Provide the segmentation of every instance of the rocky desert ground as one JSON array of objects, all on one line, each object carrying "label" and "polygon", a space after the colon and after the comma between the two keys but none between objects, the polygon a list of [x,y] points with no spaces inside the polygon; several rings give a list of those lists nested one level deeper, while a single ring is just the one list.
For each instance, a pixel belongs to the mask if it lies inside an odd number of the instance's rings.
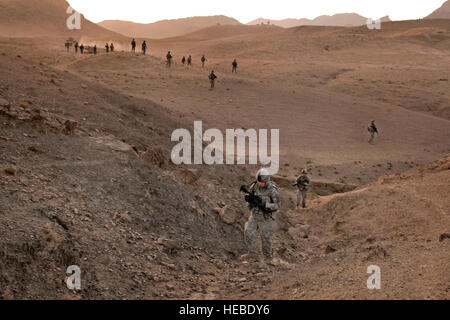
[{"label": "rocky desert ground", "polygon": [[[178,37],[149,40],[149,54],[130,53],[130,38],[94,26],[69,35],[85,45],[98,44],[98,55],[82,54],[63,48],[67,34],[42,26],[38,35],[27,38],[22,24],[18,36],[1,35],[0,49],[0,297],[6,299],[450,299],[450,97],[450,19],[384,22],[381,29],[305,26],[286,29],[274,26],[217,25]],[[194,120],[202,120],[205,128],[280,128],[280,172],[273,178],[279,185],[282,201],[274,243],[274,265],[241,261],[240,256],[246,252],[242,231],[249,214],[238,186],[252,181],[257,165],[174,165],[170,159],[172,131],[178,128],[192,128]],[[295,209],[295,190],[291,185],[300,169],[308,169],[313,182],[306,209]],[[66,267],[78,264],[82,272],[82,290],[70,292],[65,285]],[[368,291],[366,270],[371,264],[381,267],[382,289]],[[381,133],[372,145],[368,143],[367,125],[374,118]],[[218,77],[215,90],[209,90],[208,73],[214,68]],[[193,67],[182,66],[181,56],[193,55]],[[105,42],[114,42],[117,51],[107,54],[103,49]],[[167,69],[164,56],[170,49],[175,63]],[[231,74],[231,61],[238,59],[238,74]],[[199,60],[202,54],[208,59],[203,69]]]}]

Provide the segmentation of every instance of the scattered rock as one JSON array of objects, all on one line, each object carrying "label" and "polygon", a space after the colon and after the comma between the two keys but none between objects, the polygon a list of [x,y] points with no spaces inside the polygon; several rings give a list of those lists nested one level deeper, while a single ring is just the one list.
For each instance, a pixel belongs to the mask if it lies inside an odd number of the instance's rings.
[{"label": "scattered rock", "polygon": [[175,285],[174,285],[170,283],[168,283],[167,285],[166,283],[166,288],[169,290],[174,290],[175,289]]},{"label": "scattered rock", "polygon": [[141,157],[146,161],[152,164],[159,166],[161,168],[165,168],[168,163],[168,162],[163,150],[160,148],[153,148],[149,147],[142,155]]},{"label": "scattered rock", "polygon": [[365,248],[366,251],[368,251],[368,254],[364,260],[370,260],[374,258],[380,259],[378,258],[383,258],[383,259],[388,257],[388,253],[387,252],[382,246],[378,245],[373,245]]},{"label": "scattered rock", "polygon": [[180,249],[180,247],[176,241],[168,239],[161,237],[157,239],[156,243],[164,246],[165,247],[170,250],[176,250]]},{"label": "scattered rock", "polygon": [[27,109],[29,108],[29,104],[27,102],[23,102],[20,104],[20,108],[21,107],[26,110]]},{"label": "scattered rock", "polygon": [[64,127],[64,132],[68,134],[74,132],[78,125],[79,124],[75,121],[71,120],[66,120],[65,124],[64,122],[65,129]]},{"label": "scattered rock", "polygon": [[10,104],[8,101],[2,98],[0,98],[0,107],[8,107]]},{"label": "scattered rock", "polygon": [[446,239],[450,239],[450,233],[444,233],[440,235],[439,240],[441,242]]},{"label": "scattered rock", "polygon": [[4,169],[5,173],[12,175],[15,175],[13,176],[17,175],[18,171],[18,168],[16,167],[8,167],[10,168],[6,168]]},{"label": "scattered rock", "polygon": [[96,143],[103,144],[107,146],[116,151],[125,152],[131,151],[132,147],[129,145],[123,142],[118,140],[111,136],[107,136],[103,137],[100,137],[92,138]]},{"label": "scattered rock", "polygon": [[219,214],[220,217],[223,222],[229,225],[233,225],[236,221],[236,217],[235,213],[232,210],[231,211],[229,206],[224,206],[226,207],[221,208]]},{"label": "scattered rock", "polygon": [[125,222],[130,223],[132,222],[132,218],[129,216],[128,212],[123,213],[119,214],[119,217],[121,221]]},{"label": "scattered rock", "polygon": [[194,172],[194,171],[190,169],[187,169],[183,171],[185,183],[190,184],[194,184],[198,179],[198,178]]},{"label": "scattered rock", "polygon": [[30,151],[37,153],[42,153],[41,149],[40,151],[36,146],[31,146],[27,149]]},{"label": "scattered rock", "polygon": [[309,237],[310,231],[310,226],[308,225],[297,225],[294,227],[290,227],[288,230],[288,232],[291,237],[295,239],[297,238],[301,238],[305,239]]},{"label": "scattered rock", "polygon": [[329,254],[337,251],[337,250],[329,245],[328,244],[324,251],[325,254]]}]

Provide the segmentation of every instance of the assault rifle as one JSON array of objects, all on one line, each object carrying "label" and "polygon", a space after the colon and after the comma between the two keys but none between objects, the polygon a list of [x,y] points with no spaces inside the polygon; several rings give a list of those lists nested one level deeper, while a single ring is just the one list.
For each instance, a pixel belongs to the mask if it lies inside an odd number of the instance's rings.
[{"label": "assault rifle", "polygon": [[271,214],[271,210],[265,207],[265,203],[264,202],[260,196],[254,194],[254,192],[250,192],[245,185],[241,185],[240,190],[241,192],[245,193],[245,201],[250,204],[251,209],[256,208],[258,208],[263,212],[264,216],[268,215],[273,221],[274,219]]}]

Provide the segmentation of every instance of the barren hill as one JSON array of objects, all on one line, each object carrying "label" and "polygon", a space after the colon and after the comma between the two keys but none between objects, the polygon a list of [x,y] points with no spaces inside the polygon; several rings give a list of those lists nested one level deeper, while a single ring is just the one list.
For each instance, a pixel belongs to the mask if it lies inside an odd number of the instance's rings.
[{"label": "barren hill", "polygon": [[67,13],[67,9],[70,5],[66,0],[0,0],[0,36],[7,37],[78,37],[85,36],[100,39],[119,39],[124,37],[101,27],[93,23],[86,19],[81,15],[81,30],[68,30],[66,22],[70,15]]},{"label": "barren hill", "polygon": [[428,16],[424,19],[450,19],[450,1],[446,1],[443,5]]},{"label": "barren hill", "polygon": [[274,20],[259,18],[246,24],[253,25],[266,24],[269,22],[270,24],[286,28],[288,28],[305,25],[324,26],[357,26],[366,25],[368,19],[355,13],[342,13],[340,14],[336,14],[331,16],[327,15],[323,15],[311,20],[312,19],[292,19]]},{"label": "barren hill", "polygon": [[240,23],[235,19],[224,16],[204,16],[202,17],[192,17],[179,19],[158,21],[153,23],[145,24],[116,20],[108,20],[97,23],[101,26],[105,28],[130,37],[148,38],[157,39],[178,36],[212,26],[219,25],[240,25]]}]

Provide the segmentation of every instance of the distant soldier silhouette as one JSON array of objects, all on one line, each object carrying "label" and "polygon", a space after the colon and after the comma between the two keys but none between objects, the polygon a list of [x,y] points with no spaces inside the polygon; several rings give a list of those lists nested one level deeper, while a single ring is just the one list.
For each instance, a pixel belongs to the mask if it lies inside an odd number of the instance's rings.
[{"label": "distant soldier silhouette", "polygon": [[298,190],[297,197],[297,207],[301,205],[303,209],[304,207],[305,209],[306,205],[307,192],[310,186],[311,182],[310,177],[309,179],[307,170],[303,169],[301,172],[300,176],[297,177],[296,182],[293,186],[297,186]]},{"label": "distant soldier silhouette", "polygon": [[171,66],[172,58],[173,58],[170,51],[169,50],[166,56],[166,59],[167,67],[170,67]]},{"label": "distant soldier silhouette", "polygon": [[185,56],[183,56],[181,61],[184,66],[185,64],[186,60]]},{"label": "distant soldier silhouette", "polygon": [[97,47],[95,44],[93,50],[94,51],[94,55],[98,54],[97,53]]},{"label": "distant soldier silhouette", "polygon": [[135,52],[136,46],[136,42],[134,38],[131,43],[132,49],[131,50],[134,54]]},{"label": "distant soldier silhouette", "polygon": [[109,45],[107,42],[105,46],[106,53],[109,53]]},{"label": "distant soldier silhouette", "polygon": [[145,39],[142,44],[142,53],[145,55],[146,54],[147,46]]},{"label": "distant soldier silhouette", "polygon": [[211,89],[213,89],[215,85],[215,79],[217,79],[217,77],[214,72],[214,70],[212,70],[209,76],[210,83],[211,85]]},{"label": "distant soldier silhouette", "polygon": [[371,144],[372,144],[375,138],[375,134],[379,135],[378,134],[378,130],[375,124],[375,120],[372,120],[370,125],[368,126],[368,130],[371,136],[368,142]]},{"label": "distant soldier silhouette", "polygon": [[66,41],[65,44],[65,46],[67,50],[67,52],[69,52],[70,46],[70,45],[69,41]]},{"label": "distant soldier silhouette", "polygon": [[114,52],[114,45],[112,42],[110,45],[110,51],[113,52]]},{"label": "distant soldier silhouette", "polygon": [[85,45],[81,44],[80,49],[80,53],[83,54],[84,52],[84,46]]},{"label": "distant soldier silhouette", "polygon": [[74,46],[75,50],[75,53],[79,53],[78,52],[79,45],[77,41]]},{"label": "distant soldier silhouette", "polygon": [[192,65],[192,59],[190,54],[187,60],[187,65],[190,66]]},{"label": "distant soldier silhouette", "polygon": [[238,65],[236,59],[234,59],[232,63],[232,73],[237,73],[237,67]]},{"label": "distant soldier silhouette", "polygon": [[206,59],[204,55],[203,54],[201,59],[202,65],[202,67],[203,69]]}]

